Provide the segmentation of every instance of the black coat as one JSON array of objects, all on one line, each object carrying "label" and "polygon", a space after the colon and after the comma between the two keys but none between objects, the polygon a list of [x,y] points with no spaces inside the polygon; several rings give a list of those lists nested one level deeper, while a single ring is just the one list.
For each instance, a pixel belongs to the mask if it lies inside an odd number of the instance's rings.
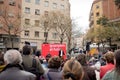
[{"label": "black coat", "polygon": [[[61,53],[62,53],[62,56],[65,55],[64,51],[63,50],[59,50],[59,55],[57,55],[61,57]],[[62,51],[63,52],[61,52],[61,51]]]}]

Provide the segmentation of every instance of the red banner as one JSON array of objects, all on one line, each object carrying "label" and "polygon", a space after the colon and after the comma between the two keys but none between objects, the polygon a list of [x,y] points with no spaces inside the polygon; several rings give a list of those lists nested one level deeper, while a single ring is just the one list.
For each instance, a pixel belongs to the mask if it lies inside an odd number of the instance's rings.
[{"label": "red banner", "polygon": [[42,44],[42,56],[44,57],[49,53],[53,56],[58,56],[59,55],[59,51],[61,48],[64,52],[65,53],[64,58],[66,58],[66,44]]}]

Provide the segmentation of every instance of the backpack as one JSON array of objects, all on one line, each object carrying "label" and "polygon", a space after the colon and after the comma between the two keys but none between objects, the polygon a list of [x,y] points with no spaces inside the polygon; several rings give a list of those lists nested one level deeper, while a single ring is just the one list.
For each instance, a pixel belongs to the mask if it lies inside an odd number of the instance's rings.
[{"label": "backpack", "polygon": [[33,58],[32,63],[32,67],[28,67],[24,65],[24,62],[23,65],[24,70],[32,73],[36,75],[37,79],[35,80],[40,80],[40,72],[37,68],[36,63],[37,65],[36,60],[37,59]]}]

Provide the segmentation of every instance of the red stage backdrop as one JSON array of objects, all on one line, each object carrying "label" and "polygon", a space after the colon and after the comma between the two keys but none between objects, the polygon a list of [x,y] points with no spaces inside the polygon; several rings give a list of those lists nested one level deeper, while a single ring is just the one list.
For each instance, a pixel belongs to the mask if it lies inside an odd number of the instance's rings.
[{"label": "red stage backdrop", "polygon": [[65,52],[63,53],[65,53],[64,58],[66,58],[66,44],[42,44],[42,56],[46,57],[45,56],[49,53],[53,56],[56,56],[54,55],[58,56],[60,48],[61,49]]}]

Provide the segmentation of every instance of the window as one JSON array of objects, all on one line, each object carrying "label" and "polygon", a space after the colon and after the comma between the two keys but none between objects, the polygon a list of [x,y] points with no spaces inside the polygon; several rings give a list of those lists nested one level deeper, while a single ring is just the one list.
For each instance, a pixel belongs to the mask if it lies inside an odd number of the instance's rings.
[{"label": "window", "polygon": [[13,18],[14,16],[15,15],[11,12],[9,12],[8,15],[9,17]]},{"label": "window", "polygon": [[96,9],[100,8],[98,7],[100,6],[96,5]]},{"label": "window", "polygon": [[40,15],[40,10],[39,9],[35,9],[35,15]]},{"label": "window", "polygon": [[35,20],[35,26],[39,26],[40,22],[39,20]]},{"label": "window", "polygon": [[14,4],[16,4],[14,0],[9,0],[9,5],[14,6],[16,5]]},{"label": "window", "polygon": [[39,37],[39,31],[35,31],[35,37]]},{"label": "window", "polygon": [[29,25],[30,23],[30,19],[25,19],[25,24]]},{"label": "window", "polygon": [[97,17],[100,15],[98,11],[96,14]]},{"label": "window", "polygon": [[57,7],[57,3],[53,3],[53,8],[56,9]]},{"label": "window", "polygon": [[48,16],[48,11],[44,11],[45,16]]},{"label": "window", "polygon": [[21,40],[18,38],[14,38],[15,43],[16,42],[19,42]]},{"label": "window", "polygon": [[44,6],[47,7],[49,6],[49,2],[47,1],[46,0]]},{"label": "window", "polygon": [[61,5],[61,9],[63,10],[64,9],[64,5]]},{"label": "window", "polygon": [[27,29],[24,33],[24,36],[29,36],[29,31]]},{"label": "window", "polygon": [[40,4],[40,0],[35,0],[35,4]]},{"label": "window", "polygon": [[44,22],[44,27],[48,27],[48,22]]},{"label": "window", "polygon": [[25,0],[25,2],[29,2],[30,4],[30,0]]},{"label": "window", "polygon": [[52,33],[52,37],[55,39],[56,39],[58,34],[56,33]]},{"label": "window", "polygon": [[25,13],[30,13],[30,8],[26,7],[25,8]]}]

